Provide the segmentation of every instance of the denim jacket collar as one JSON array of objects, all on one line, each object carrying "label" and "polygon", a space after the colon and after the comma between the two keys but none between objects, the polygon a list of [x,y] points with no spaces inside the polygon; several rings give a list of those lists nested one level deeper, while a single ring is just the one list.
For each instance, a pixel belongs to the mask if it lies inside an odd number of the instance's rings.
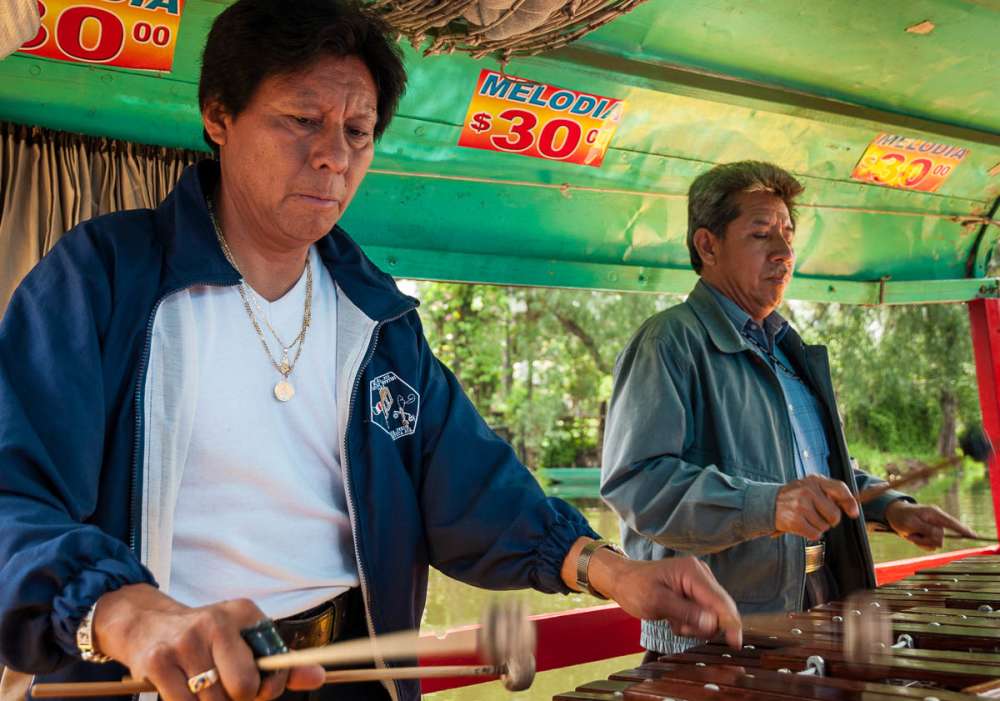
[{"label": "denim jacket collar", "polygon": [[699,279],[689,296],[687,300],[696,316],[705,328],[710,339],[719,351],[726,353],[737,353],[750,348],[748,344],[739,332],[722,307],[716,297],[703,280]]}]

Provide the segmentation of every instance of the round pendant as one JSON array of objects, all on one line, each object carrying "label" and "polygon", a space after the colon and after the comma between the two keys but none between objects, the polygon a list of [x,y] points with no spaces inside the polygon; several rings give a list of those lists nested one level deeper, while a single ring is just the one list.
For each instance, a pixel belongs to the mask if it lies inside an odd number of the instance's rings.
[{"label": "round pendant", "polygon": [[293,398],[295,393],[294,387],[286,380],[281,380],[274,386],[274,394],[277,399],[282,402],[286,402]]}]

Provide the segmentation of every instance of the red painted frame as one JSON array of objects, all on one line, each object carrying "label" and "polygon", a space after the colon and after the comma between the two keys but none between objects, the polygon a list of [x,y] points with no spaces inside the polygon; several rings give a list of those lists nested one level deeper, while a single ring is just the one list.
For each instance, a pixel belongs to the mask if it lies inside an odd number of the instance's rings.
[{"label": "red painted frame", "polygon": [[[984,430],[994,446],[1000,446],[1000,299],[980,299],[969,302],[970,325],[977,373],[980,404]],[[996,456],[990,461],[989,469],[994,508],[994,515],[1000,533],[1000,463]]]},{"label": "red painted frame", "polygon": [[877,564],[875,568],[878,585],[882,585],[900,580],[912,575],[919,570],[928,569],[940,566],[952,561],[975,555],[992,555],[1000,552],[1000,545],[990,545],[984,547],[965,549],[921,557],[888,562]]},{"label": "red painted frame", "polygon": [[[538,671],[545,671],[639,652],[639,622],[613,604],[561,613],[533,616],[538,632]],[[982,299],[968,303],[984,430],[994,445],[1000,446],[1000,300]],[[968,556],[1000,553],[1000,544],[879,564],[875,568],[879,585],[908,577],[919,569],[926,569]],[[481,683],[483,678],[431,679],[422,684],[425,693]],[[994,458],[989,466],[995,518],[1000,532],[1000,461]],[[466,664],[475,662],[474,657],[434,659],[434,664]],[[478,626],[471,626],[447,632],[449,634]]]},{"label": "red painted frame", "polygon": [[[616,603],[558,613],[534,615],[530,618],[535,622],[538,639],[536,661],[539,672],[640,652],[640,622],[619,608]],[[475,684],[492,679],[479,677],[470,678],[427,679],[422,682],[422,691],[426,693]],[[433,658],[433,664],[475,664],[479,661],[473,656]],[[449,630],[445,636],[480,627],[476,625]],[[432,661],[421,659],[421,665]]]}]

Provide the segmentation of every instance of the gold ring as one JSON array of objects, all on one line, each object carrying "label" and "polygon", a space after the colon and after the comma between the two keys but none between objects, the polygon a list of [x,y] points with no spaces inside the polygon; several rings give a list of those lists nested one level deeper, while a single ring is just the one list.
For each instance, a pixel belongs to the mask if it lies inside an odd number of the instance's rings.
[{"label": "gold ring", "polygon": [[219,676],[217,670],[213,667],[208,670],[190,677],[187,681],[187,685],[192,694],[197,694],[215,684],[219,681]]}]

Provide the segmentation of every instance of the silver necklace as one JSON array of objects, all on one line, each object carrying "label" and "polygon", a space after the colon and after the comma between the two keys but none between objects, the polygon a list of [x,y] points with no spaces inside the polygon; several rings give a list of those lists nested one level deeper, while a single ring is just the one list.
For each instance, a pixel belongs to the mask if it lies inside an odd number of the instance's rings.
[{"label": "silver necklace", "polygon": [[[213,204],[211,199],[207,200],[208,211],[221,248],[227,260],[241,276],[238,288],[246,313],[270,362],[282,377],[275,385],[273,390],[275,398],[284,403],[294,398],[295,390],[289,378],[301,354],[308,329],[311,323],[313,280],[311,265],[307,254],[306,267],[306,289],[302,324],[299,333],[290,344],[284,344],[269,322],[260,305],[253,290],[249,288],[218,223]],[[282,349],[280,361],[275,359],[262,328],[251,306],[251,297],[269,331]],[[289,353],[297,345],[293,358],[289,359]]]}]

